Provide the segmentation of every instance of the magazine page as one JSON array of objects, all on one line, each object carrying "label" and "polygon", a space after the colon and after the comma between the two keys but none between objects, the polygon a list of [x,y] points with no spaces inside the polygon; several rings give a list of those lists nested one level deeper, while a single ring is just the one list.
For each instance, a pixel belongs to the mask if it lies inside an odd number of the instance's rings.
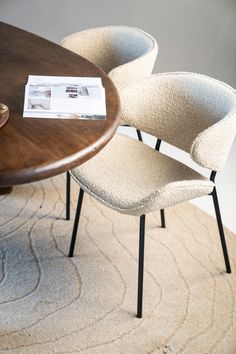
[{"label": "magazine page", "polygon": [[27,84],[25,88],[25,97],[23,117],[50,118],[79,119],[106,119],[106,109],[105,90],[102,84],[101,78],[93,77],[67,77],[45,76],[39,76],[29,75]]}]

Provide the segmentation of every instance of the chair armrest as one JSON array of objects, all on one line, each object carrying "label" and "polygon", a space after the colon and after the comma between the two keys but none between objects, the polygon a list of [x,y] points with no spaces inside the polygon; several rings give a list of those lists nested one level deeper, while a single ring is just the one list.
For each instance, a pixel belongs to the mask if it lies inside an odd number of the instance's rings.
[{"label": "chair armrest", "polygon": [[192,144],[190,151],[190,155],[193,160],[200,165],[209,169],[217,171],[222,170],[226,161],[229,152],[235,136],[236,130],[236,109],[228,114],[225,118],[206,129],[197,135]]}]

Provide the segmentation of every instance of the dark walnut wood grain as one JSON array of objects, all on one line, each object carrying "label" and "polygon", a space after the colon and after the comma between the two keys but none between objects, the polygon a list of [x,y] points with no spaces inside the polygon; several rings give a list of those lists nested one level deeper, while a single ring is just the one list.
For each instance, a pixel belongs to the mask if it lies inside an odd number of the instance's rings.
[{"label": "dark walnut wood grain", "polygon": [[[64,172],[77,166],[93,156],[110,140],[117,128],[119,121],[119,115],[120,107],[118,94],[113,84],[106,74],[87,60],[54,43],[30,33],[4,23],[0,22],[0,101],[9,106],[9,120],[0,130],[0,188],[40,180]],[[107,119],[103,121],[94,121],[28,118],[22,118],[25,86],[29,74],[40,75],[71,76],[84,76],[101,77],[106,93]]]}]

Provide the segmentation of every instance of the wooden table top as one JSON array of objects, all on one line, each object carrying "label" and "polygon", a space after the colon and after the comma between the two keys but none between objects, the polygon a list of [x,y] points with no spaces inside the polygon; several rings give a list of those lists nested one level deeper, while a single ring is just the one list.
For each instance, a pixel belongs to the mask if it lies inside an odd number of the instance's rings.
[{"label": "wooden table top", "polygon": [[[118,94],[113,84],[106,74],[93,64],[76,54],[60,46],[33,34],[7,24],[0,22],[0,101],[9,107],[9,120],[0,130],[0,188],[26,183],[53,176],[71,169],[86,161],[98,152],[113,136],[119,124],[119,118],[120,106]],[[25,85],[29,74],[36,75],[81,76],[101,77],[106,93],[107,119],[102,121],[84,120],[74,120],[22,118],[23,110]]]}]

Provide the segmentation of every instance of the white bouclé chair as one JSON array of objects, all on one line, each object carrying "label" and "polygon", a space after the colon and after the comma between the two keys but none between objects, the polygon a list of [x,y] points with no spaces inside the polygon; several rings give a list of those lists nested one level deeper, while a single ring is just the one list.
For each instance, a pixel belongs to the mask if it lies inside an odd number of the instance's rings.
[{"label": "white boucl\u00e9 chair", "polygon": [[145,221],[145,214],[205,195],[212,195],[214,204],[227,273],[231,271],[217,196],[215,181],[216,172],[223,169],[236,132],[236,93],[233,88],[217,80],[199,74],[179,72],[152,75],[131,86],[119,91],[122,105],[122,118],[128,124],[160,138],[170,144],[187,152],[195,162],[209,170],[209,179],[189,167],[167,156],[137,140],[117,133],[106,147],[94,157],[79,167],[71,171],[73,177],[81,187],[79,196],[71,242],[69,256],[73,255],[84,191],[88,193],[102,203],[111,208],[121,213],[140,217],[139,269],[138,274],[138,296],[137,317],[142,317],[143,276]]},{"label": "white boucl\u00e9 chair", "polygon": [[[92,62],[108,74],[108,75],[114,83],[119,92],[123,87],[125,87],[138,79],[144,78],[152,73],[158,51],[158,46],[156,40],[149,34],[141,29],[125,26],[105,26],[103,27],[93,28],[81,31],[70,35],[64,38],[61,42],[62,46],[82,56]],[[70,173],[67,171],[67,185],[66,218],[68,221],[70,218]],[[141,131],[137,129],[138,138],[142,141]],[[164,228],[164,215],[162,210],[161,216]],[[121,124],[126,123],[121,120]]]},{"label": "white boucl\u00e9 chair", "polygon": [[152,36],[140,29],[126,26],[106,26],[81,31],[68,36],[61,41],[62,46],[82,56],[95,64],[109,75],[118,89],[127,86],[133,81],[143,77],[143,78],[152,73],[158,50],[157,42]]}]

